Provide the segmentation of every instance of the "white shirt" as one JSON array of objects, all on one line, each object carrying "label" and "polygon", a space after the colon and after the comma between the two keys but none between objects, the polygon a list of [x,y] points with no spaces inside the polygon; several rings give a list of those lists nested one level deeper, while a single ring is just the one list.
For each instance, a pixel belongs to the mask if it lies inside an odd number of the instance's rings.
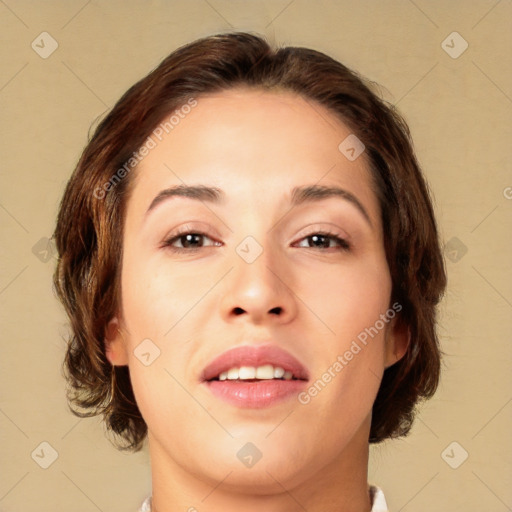
[{"label": "white shirt", "polygon": [[[370,498],[372,502],[372,507],[371,512],[389,512],[383,492],[379,487],[370,484],[369,488]],[[143,503],[138,512],[151,512],[151,496],[148,496]]]}]

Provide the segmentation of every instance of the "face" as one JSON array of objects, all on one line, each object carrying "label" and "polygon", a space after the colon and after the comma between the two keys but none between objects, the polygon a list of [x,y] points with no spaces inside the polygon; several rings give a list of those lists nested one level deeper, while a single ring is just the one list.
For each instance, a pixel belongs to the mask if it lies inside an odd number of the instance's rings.
[{"label": "face", "polygon": [[[166,136],[153,137],[156,143],[138,167],[126,211],[121,286],[122,304],[107,336],[108,358],[114,364],[128,364],[138,406],[148,426],[151,456],[168,468],[179,467],[208,481],[219,482],[231,471],[229,484],[269,490],[277,486],[271,474],[284,486],[300,483],[340,460],[344,464],[367,446],[372,407],[385,367],[397,361],[406,348],[392,321],[398,309],[390,304],[391,280],[385,255],[379,207],[364,154],[351,162],[337,147],[352,132],[325,108],[292,94],[240,89],[197,98],[197,104]],[[301,365],[308,380],[276,380],[261,382],[204,382],[203,370],[222,353],[239,346],[279,348]],[[174,186],[214,187],[218,192],[193,197],[161,192]],[[293,190],[311,186],[341,189],[340,194],[293,194]],[[256,455],[255,446],[263,457],[249,471],[243,455]],[[290,363],[269,352],[275,368]]]}]

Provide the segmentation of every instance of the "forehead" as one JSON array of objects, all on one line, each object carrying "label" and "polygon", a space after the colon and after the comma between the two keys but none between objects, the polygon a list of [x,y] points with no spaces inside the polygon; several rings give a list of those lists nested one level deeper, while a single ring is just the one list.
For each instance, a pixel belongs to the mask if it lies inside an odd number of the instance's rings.
[{"label": "forehead", "polygon": [[232,199],[247,203],[248,198],[251,202],[278,200],[280,195],[298,185],[313,184],[342,186],[366,202],[369,210],[377,216],[377,207],[364,154],[352,162],[339,149],[340,144],[352,134],[349,128],[332,112],[322,105],[289,91],[280,91],[239,88],[197,97],[197,105],[180,116],[178,123],[165,125],[168,115],[151,136],[155,144],[136,169],[132,200],[142,208],[162,188],[175,184],[190,184],[199,183],[220,187]]},{"label": "forehead", "polygon": [[[237,88],[198,97],[196,106],[180,118],[174,117],[176,125],[169,126],[164,122],[156,128],[159,133],[158,142],[169,143],[177,158],[185,151],[188,161],[198,160],[211,153],[227,158],[230,154],[251,151],[251,155],[257,153],[260,159],[286,153],[290,160],[297,159],[306,154],[310,160],[315,150],[337,151],[339,143],[351,133],[346,125],[324,106],[290,91]],[[192,153],[188,151],[191,145],[201,146],[202,153]],[[158,156],[160,151],[152,151],[153,157]]]}]

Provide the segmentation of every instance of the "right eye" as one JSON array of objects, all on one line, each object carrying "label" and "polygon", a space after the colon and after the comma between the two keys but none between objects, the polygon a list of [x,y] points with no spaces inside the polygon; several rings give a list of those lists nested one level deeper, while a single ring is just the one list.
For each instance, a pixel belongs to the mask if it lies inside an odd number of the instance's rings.
[{"label": "right eye", "polygon": [[[311,248],[326,252],[333,252],[328,250],[330,249],[336,251],[349,251],[351,247],[347,240],[341,237],[336,233],[328,231],[317,231],[319,232],[314,232],[309,235],[303,237],[299,242],[306,241],[308,245],[305,246],[305,248]],[[335,246],[331,246],[331,242],[334,242]],[[311,241],[313,245],[309,245]]]},{"label": "right eye", "polygon": [[[206,246],[200,241],[205,238],[211,240],[213,240],[204,233],[198,231],[184,230],[173,234],[169,238],[164,241],[163,246],[175,252],[188,252],[195,251]],[[219,245],[220,243],[214,241],[213,245]],[[177,242],[181,244],[181,247],[175,245]]]}]

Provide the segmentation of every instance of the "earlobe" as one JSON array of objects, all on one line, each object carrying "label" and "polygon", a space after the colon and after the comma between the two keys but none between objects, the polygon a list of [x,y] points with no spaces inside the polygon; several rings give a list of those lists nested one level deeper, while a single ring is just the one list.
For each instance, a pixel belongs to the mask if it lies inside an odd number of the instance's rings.
[{"label": "earlobe", "polygon": [[406,353],[410,344],[411,335],[408,326],[394,318],[386,333],[385,348],[385,367],[386,369],[402,359]]},{"label": "earlobe", "polygon": [[110,363],[117,366],[128,365],[127,349],[122,334],[120,325],[117,317],[113,317],[109,322],[105,330],[105,340],[104,338],[106,356]]}]

